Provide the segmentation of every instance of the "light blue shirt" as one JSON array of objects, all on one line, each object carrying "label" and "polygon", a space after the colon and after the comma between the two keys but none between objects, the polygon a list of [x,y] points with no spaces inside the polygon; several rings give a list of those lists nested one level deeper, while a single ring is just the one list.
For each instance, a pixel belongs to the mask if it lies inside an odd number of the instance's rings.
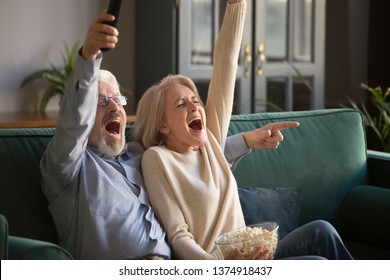
[{"label": "light blue shirt", "polygon": [[[60,244],[70,252],[75,259],[139,259],[150,254],[163,255],[170,258],[171,252],[166,240],[166,234],[156,217],[148,199],[144,186],[140,165],[141,156],[145,150],[136,142],[128,142],[123,152],[118,157],[107,157],[95,149],[87,146],[88,137],[94,122],[97,104],[98,72],[102,59],[102,55],[94,61],[85,61],[79,56],[76,61],[75,68],[66,81],[66,90],[57,122],[56,132],[49,144],[41,160],[42,190],[49,203],[48,208],[52,216],[58,232]],[[242,134],[227,138],[226,150],[229,154],[228,159],[234,167],[238,160],[250,151],[246,147]]]}]

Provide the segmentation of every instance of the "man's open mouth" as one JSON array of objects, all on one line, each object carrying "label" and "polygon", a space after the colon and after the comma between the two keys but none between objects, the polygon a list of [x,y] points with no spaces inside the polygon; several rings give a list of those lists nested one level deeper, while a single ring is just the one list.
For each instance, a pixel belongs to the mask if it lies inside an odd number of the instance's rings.
[{"label": "man's open mouth", "polygon": [[111,121],[106,124],[105,129],[105,130],[111,134],[120,134],[120,122],[116,120],[117,121]]},{"label": "man's open mouth", "polygon": [[203,127],[202,122],[200,118],[198,118],[193,120],[187,125],[192,129],[195,130],[202,130]]}]

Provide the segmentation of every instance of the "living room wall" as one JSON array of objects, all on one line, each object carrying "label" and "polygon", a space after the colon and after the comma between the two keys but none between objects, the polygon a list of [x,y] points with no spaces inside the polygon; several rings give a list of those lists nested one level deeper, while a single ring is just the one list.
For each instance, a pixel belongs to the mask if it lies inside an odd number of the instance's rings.
[{"label": "living room wall", "polygon": [[[19,86],[24,77],[33,72],[50,66],[50,61],[57,66],[62,66],[61,54],[64,40],[70,45],[79,40],[83,42],[87,28],[97,13],[107,6],[108,0],[69,0],[65,1],[55,0],[2,0],[0,12],[0,34],[1,38],[0,65],[0,112],[37,111],[42,90],[39,84],[34,84],[20,91]],[[327,0],[326,39],[326,50],[325,101],[326,107],[337,107],[346,100],[345,96],[349,95],[357,99],[363,96],[359,84],[367,79],[367,62],[369,7],[370,0]],[[105,53],[102,67],[110,70],[116,75],[120,83],[129,90],[134,91],[134,66],[135,60],[134,53],[134,12],[135,0],[124,0],[122,6],[118,28],[120,33],[120,40],[115,51]],[[58,110],[58,100],[54,99],[49,103],[48,110]],[[128,113],[134,113],[134,106],[129,105],[126,109]],[[378,36],[370,40],[381,40]],[[380,45],[385,48],[385,44],[381,41]],[[377,18],[384,21],[385,17]],[[374,64],[370,69],[376,69]]]},{"label": "living room wall", "polygon": [[[0,4],[0,36],[1,40],[0,63],[0,113],[24,111],[38,111],[39,101],[42,92],[39,81],[21,90],[19,86],[24,77],[38,70],[50,67],[50,62],[59,67],[63,65],[61,55],[64,50],[64,40],[70,47],[77,41],[82,43],[89,25],[99,12],[107,6],[108,0],[68,0],[64,1],[56,0],[2,0]],[[117,77],[123,86],[129,89],[133,88],[133,71],[132,30],[133,8],[134,0],[124,0],[122,6],[121,15],[118,26],[120,30],[120,41],[115,51],[105,53],[102,68],[110,69]],[[48,105],[47,110],[58,110],[59,99],[53,98]]]}]

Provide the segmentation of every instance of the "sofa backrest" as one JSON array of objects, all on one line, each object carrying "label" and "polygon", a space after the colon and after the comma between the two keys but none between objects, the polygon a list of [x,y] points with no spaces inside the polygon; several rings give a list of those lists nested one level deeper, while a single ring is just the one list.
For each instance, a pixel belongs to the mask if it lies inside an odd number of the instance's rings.
[{"label": "sofa backrest", "polygon": [[[262,126],[270,122],[292,120],[301,122],[300,127],[284,130],[283,134],[285,139],[277,150],[256,150],[241,160],[234,172],[239,187],[263,187],[267,188],[288,187],[298,187],[301,191],[301,199],[300,224],[318,218],[331,220],[345,194],[353,187],[363,183],[366,179],[366,144],[362,117],[357,111],[349,109],[330,109],[301,112],[264,113],[233,116],[229,130],[230,134],[251,130]],[[10,235],[32,238],[58,243],[57,236],[53,221],[47,209],[47,203],[42,193],[39,162],[48,143],[54,134],[54,128],[34,128],[32,129],[0,129],[0,170],[1,174],[0,197],[0,213],[8,219]]]},{"label": "sofa backrest", "polygon": [[[48,204],[41,190],[41,178],[39,166],[40,161],[50,139],[54,136],[55,128],[12,128],[10,129],[0,129],[0,173],[1,177],[0,190],[0,214],[4,215],[8,221],[10,235],[35,239],[56,243],[58,244],[58,237],[53,220],[47,208]],[[129,137],[131,126],[127,125],[127,137]]]},{"label": "sofa backrest", "polygon": [[32,129],[0,129],[0,170],[1,174],[0,197],[0,213],[7,217],[9,228],[9,234],[17,236],[43,240],[56,243],[58,242],[57,234],[50,214],[46,208],[48,204],[41,190],[41,182],[39,166],[39,162],[46,147],[54,132],[54,128],[36,128]]},{"label": "sofa backrest", "polygon": [[271,122],[286,121],[300,121],[300,127],[283,130],[284,140],[276,150],[256,150],[241,160],[234,172],[239,187],[261,187],[266,188],[289,187],[298,187],[301,191],[301,204],[299,225],[315,219],[324,219],[332,221],[342,200],[347,192],[356,186],[362,184],[366,181],[366,145],[365,134],[362,116],[357,110],[347,109],[328,109],[320,110],[253,114],[233,116],[230,126],[229,134],[252,130]]}]

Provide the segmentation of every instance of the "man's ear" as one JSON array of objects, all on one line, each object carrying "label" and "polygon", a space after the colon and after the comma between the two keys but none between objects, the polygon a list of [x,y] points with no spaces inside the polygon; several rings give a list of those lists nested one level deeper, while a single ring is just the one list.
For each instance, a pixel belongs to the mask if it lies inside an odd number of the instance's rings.
[{"label": "man's ear", "polygon": [[170,130],[168,126],[164,124],[162,124],[159,130],[159,132],[163,133],[164,134],[169,134],[170,132]]}]

